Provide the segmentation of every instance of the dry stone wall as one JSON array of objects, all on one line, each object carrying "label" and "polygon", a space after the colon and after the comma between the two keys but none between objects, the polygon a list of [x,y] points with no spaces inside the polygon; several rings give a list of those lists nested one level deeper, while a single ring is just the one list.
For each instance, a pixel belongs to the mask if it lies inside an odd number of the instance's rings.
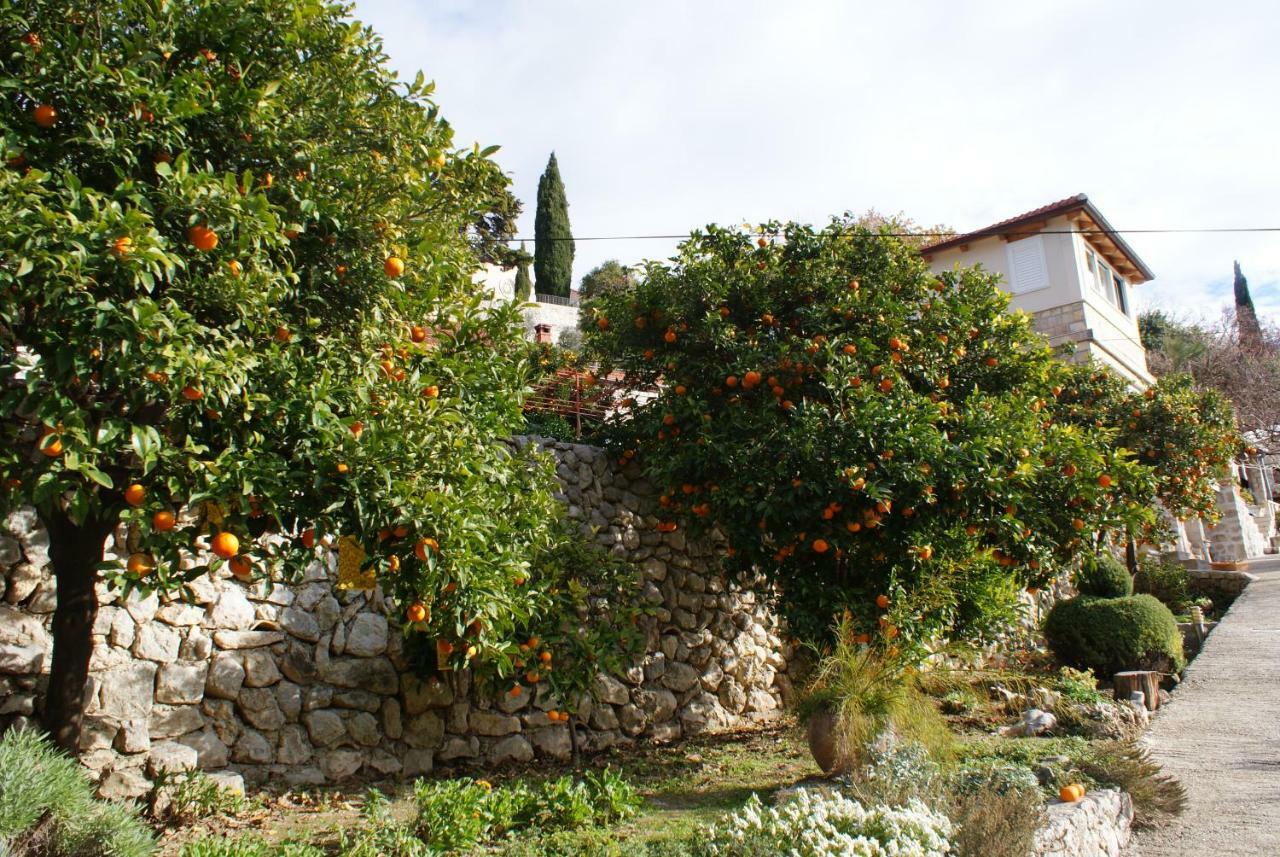
[{"label": "dry stone wall", "polygon": [[[100,584],[86,718],[81,738],[83,763],[101,775],[103,793],[117,798],[142,794],[159,771],[197,767],[254,782],[317,784],[359,777],[416,776],[439,766],[490,765],[569,755],[568,726],[548,720],[545,712],[557,704],[542,688],[537,695],[486,697],[463,672],[432,683],[409,673],[393,604],[379,592],[337,592],[334,557],[319,553],[299,582],[286,586],[247,585],[223,574],[198,578],[181,596],[119,597]],[[776,621],[755,593],[730,587],[711,570],[711,547],[687,541],[682,532],[657,533],[656,493],[633,466],[619,470],[595,447],[518,439],[519,444],[538,442],[553,454],[567,512],[612,553],[635,563],[643,573],[638,596],[656,607],[654,616],[643,619],[647,653],[620,676],[600,676],[595,700],[579,708],[587,750],[643,740],[663,741],[774,720],[791,689]],[[37,718],[48,681],[51,618],[57,600],[45,533],[31,510],[18,510],[3,522],[0,545],[0,727]],[[108,551],[123,550],[122,533],[108,544]]]}]

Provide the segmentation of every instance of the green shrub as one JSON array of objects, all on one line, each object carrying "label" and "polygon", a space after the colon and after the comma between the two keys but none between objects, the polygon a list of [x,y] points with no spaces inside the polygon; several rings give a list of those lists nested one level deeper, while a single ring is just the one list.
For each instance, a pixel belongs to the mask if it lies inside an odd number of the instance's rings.
[{"label": "green shrub", "polygon": [[242,792],[222,787],[201,770],[189,770],[176,773],[160,772],[156,778],[153,791],[152,814],[155,820],[170,824],[188,824],[194,821],[216,815],[236,815],[245,809],[247,801]]},{"label": "green shrub", "polygon": [[633,786],[613,770],[589,772],[580,781],[569,775],[537,784],[519,781],[495,789],[485,780],[464,779],[435,781],[419,780],[414,789],[418,813],[415,826],[417,835],[434,850],[445,853],[464,851],[483,841],[489,841],[511,832],[574,830],[594,824],[603,825],[631,816],[639,809],[641,799]]},{"label": "green shrub", "polygon": [[1028,766],[996,759],[982,758],[961,763],[948,777],[948,786],[954,794],[963,795],[988,793],[1004,795],[1011,792],[1026,791],[1038,793],[1039,785],[1034,773]]},{"label": "green shrub", "polygon": [[579,442],[579,436],[574,426],[567,417],[555,412],[529,410],[524,413],[525,422],[524,433],[529,435],[552,439],[564,442]]},{"label": "green shrub", "polygon": [[155,842],[132,806],[118,805],[94,799],[92,786],[85,772],[76,761],[62,754],[42,736],[28,730],[10,730],[0,737],[0,853],[24,854],[29,850],[45,857],[75,857],[91,854],[101,857],[147,857],[155,852]]},{"label": "green shrub", "polygon": [[415,783],[414,796],[417,807],[416,832],[421,839],[434,849],[447,853],[461,850],[475,845],[491,826],[487,808],[488,792],[481,783],[468,779],[437,781],[420,780]]},{"label": "green shrub", "polygon": [[1075,586],[1081,595],[1109,598],[1125,597],[1133,594],[1133,579],[1125,565],[1108,553],[1094,556],[1086,556],[1074,577]]},{"label": "green shrub", "polygon": [[1181,613],[1193,600],[1190,591],[1190,577],[1187,569],[1176,563],[1154,558],[1146,558],[1140,564],[1134,579],[1135,592],[1154,596],[1176,613]]},{"label": "green shrub", "polygon": [[1104,702],[1104,697],[1098,689],[1096,676],[1089,670],[1077,670],[1065,665],[1059,671],[1053,682],[1053,687],[1065,700],[1085,705],[1094,705]]},{"label": "green shrub", "polygon": [[219,836],[205,838],[185,844],[179,853],[181,857],[326,857],[325,852],[318,847],[300,843],[268,843],[261,839],[254,837],[235,839]]},{"label": "green shrub", "polygon": [[1044,631],[1050,649],[1062,663],[1080,669],[1090,669],[1099,677],[1108,678],[1118,671],[1134,669],[1149,669],[1163,672],[1180,671],[1185,664],[1181,635],[1174,617],[1167,607],[1149,594],[1115,598],[1079,597],[1056,603],[1045,620]]}]

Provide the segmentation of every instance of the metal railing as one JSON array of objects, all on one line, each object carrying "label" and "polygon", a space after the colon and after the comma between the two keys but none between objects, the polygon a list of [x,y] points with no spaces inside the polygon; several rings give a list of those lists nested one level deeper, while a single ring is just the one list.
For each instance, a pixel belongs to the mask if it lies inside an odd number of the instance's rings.
[{"label": "metal railing", "polygon": [[540,293],[536,293],[534,297],[538,303],[552,304],[557,305],[575,307],[579,306],[579,300],[575,297],[567,297]]}]

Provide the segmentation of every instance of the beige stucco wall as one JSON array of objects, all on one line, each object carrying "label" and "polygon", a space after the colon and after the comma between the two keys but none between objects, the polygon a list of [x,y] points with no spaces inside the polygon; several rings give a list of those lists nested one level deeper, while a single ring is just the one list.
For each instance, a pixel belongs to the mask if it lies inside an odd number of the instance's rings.
[{"label": "beige stucco wall", "polygon": [[[559,342],[560,333],[566,329],[576,329],[580,312],[577,307],[564,305],[538,302],[530,304],[524,311],[526,333],[532,338],[536,325],[543,324],[550,326],[552,341]],[[515,268],[506,269],[489,264],[472,278],[474,283],[495,301],[513,301],[515,296],[514,284],[517,272]]]}]

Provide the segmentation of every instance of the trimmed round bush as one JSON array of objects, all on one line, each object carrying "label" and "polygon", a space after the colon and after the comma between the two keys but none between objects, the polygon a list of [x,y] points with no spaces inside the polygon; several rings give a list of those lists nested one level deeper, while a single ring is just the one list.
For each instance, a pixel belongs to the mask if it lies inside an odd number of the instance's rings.
[{"label": "trimmed round bush", "polygon": [[1085,557],[1074,578],[1074,582],[1078,591],[1082,595],[1103,598],[1118,598],[1133,595],[1133,580],[1126,566],[1114,557],[1108,554]]},{"label": "trimmed round bush", "polygon": [[1060,662],[1078,669],[1090,669],[1101,678],[1109,678],[1117,672],[1136,669],[1169,672],[1180,671],[1185,664],[1181,635],[1172,612],[1156,598],[1146,594],[1116,598],[1078,597],[1061,602],[1053,607],[1044,623],[1044,632],[1050,648]]}]

